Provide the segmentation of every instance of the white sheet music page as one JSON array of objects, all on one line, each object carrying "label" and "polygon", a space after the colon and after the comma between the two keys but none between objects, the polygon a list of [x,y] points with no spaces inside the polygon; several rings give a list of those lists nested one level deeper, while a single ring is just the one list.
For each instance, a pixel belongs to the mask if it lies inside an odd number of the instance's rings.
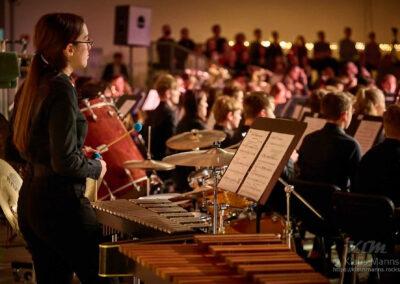
[{"label": "white sheet music page", "polygon": [[271,179],[280,162],[290,145],[295,135],[273,132],[265,144],[252,168],[251,169],[246,179],[237,193],[250,198],[256,201],[260,199]]},{"label": "white sheet music page", "polygon": [[372,147],[377,136],[379,132],[382,122],[376,121],[374,121],[362,120],[359,125],[355,133],[354,137],[359,143],[361,147],[362,151],[363,155],[364,154]]},{"label": "white sheet music page", "polygon": [[221,179],[218,185],[220,188],[234,192],[237,191],[243,179],[247,173],[251,165],[259,152],[269,133],[268,131],[259,130],[255,129],[249,129],[249,130],[238,150],[231,162],[227,170]]}]

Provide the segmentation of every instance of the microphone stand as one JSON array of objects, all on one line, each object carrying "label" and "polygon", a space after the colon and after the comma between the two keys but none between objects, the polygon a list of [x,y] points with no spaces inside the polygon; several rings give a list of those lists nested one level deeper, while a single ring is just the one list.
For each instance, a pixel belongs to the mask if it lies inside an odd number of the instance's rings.
[{"label": "microphone stand", "polygon": [[292,229],[292,224],[290,218],[290,200],[291,194],[295,195],[302,203],[314,213],[317,217],[323,221],[324,219],[318,212],[318,211],[314,209],[312,205],[311,205],[299,194],[294,190],[294,186],[289,184],[281,178],[277,179],[284,185],[284,189],[286,194],[286,203],[287,209],[286,213],[285,232],[285,236],[286,242],[290,250],[291,248],[291,242],[293,230]]}]

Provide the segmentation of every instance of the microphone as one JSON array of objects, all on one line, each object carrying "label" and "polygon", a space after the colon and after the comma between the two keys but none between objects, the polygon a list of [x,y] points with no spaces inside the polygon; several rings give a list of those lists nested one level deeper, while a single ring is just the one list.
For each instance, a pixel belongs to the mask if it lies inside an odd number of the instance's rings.
[{"label": "microphone", "polygon": [[111,142],[107,144],[103,144],[97,147],[96,150],[101,154],[109,150],[109,147],[123,139],[125,137],[133,133],[134,132],[140,132],[142,129],[142,124],[140,123],[135,123],[133,129],[125,133]]}]

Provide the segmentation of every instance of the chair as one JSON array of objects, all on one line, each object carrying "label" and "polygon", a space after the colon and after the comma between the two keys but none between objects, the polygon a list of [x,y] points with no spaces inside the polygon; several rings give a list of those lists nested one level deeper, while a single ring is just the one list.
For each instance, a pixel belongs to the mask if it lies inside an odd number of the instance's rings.
[{"label": "chair", "polygon": [[[17,172],[4,160],[0,159],[0,206],[9,224],[6,235],[7,235],[6,245],[10,245],[10,243],[14,237],[20,233],[18,224],[17,209],[17,204],[19,195],[19,191],[22,185],[23,181]],[[23,272],[25,280],[30,280],[35,281],[32,263],[30,262],[12,262],[11,265],[16,280],[19,281],[21,277],[21,271],[28,271],[24,273]]]},{"label": "chair", "polygon": [[339,232],[334,222],[332,204],[332,194],[340,190],[337,186],[330,184],[295,179],[290,181],[289,183],[294,186],[294,190],[304,198],[323,218],[323,221],[319,218],[297,198],[292,195],[291,200],[291,214],[300,223],[299,228],[308,231],[316,236],[315,240],[318,244],[318,252],[321,265],[322,263],[321,272],[327,275],[328,273],[328,264],[330,264],[331,258],[331,254],[330,245],[333,241],[334,240],[339,238]]},{"label": "chair", "polygon": [[22,180],[18,173],[6,162],[0,158],[0,205],[6,218],[10,225],[13,232],[15,233],[19,233],[18,221],[17,216],[17,203],[20,189],[22,185]]},{"label": "chair", "polygon": [[[380,195],[371,195],[341,192],[335,192],[332,197],[336,221],[341,231],[347,236],[342,259],[342,265],[341,282],[344,278],[345,259],[346,261],[349,239],[363,253],[371,254],[375,260],[386,258],[392,254],[398,237],[398,229],[396,223],[395,209],[392,201],[387,197]],[[379,279],[379,270],[376,269],[377,273],[376,277]],[[353,275],[353,283],[355,280],[355,272]],[[375,263],[379,263],[377,260]]]}]

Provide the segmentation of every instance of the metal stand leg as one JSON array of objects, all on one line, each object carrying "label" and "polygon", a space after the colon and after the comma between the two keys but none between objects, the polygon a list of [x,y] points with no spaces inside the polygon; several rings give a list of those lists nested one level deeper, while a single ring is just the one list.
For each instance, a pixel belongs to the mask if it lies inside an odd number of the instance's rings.
[{"label": "metal stand leg", "polygon": [[147,173],[146,188],[146,193],[148,197],[150,195],[151,183],[151,172],[148,171]]},{"label": "metal stand leg", "polygon": [[217,214],[218,210],[217,197],[218,192],[217,183],[218,176],[216,167],[213,169],[214,177],[214,189],[213,208],[213,215],[214,213],[213,220],[213,234],[217,234],[218,217]]},{"label": "metal stand leg", "polygon": [[285,228],[285,235],[286,243],[288,246],[290,250],[291,248],[292,228],[292,225],[290,219],[290,200],[291,190],[293,190],[293,186],[289,185],[287,185],[286,187],[285,185],[287,211],[286,217]]},{"label": "metal stand leg", "polygon": [[292,193],[306,206],[319,218],[324,221],[324,219],[315,209],[294,190],[294,186],[291,185],[286,182],[281,178],[279,178],[279,181],[284,185],[284,189],[286,193],[287,212],[286,216],[285,229],[285,234],[286,242],[289,248],[291,249],[292,245],[291,246],[292,238],[292,225],[290,219],[290,198]]},{"label": "metal stand leg", "polygon": [[261,214],[262,214],[261,210],[261,206],[257,205],[256,210],[256,233],[260,233],[260,226]]}]

